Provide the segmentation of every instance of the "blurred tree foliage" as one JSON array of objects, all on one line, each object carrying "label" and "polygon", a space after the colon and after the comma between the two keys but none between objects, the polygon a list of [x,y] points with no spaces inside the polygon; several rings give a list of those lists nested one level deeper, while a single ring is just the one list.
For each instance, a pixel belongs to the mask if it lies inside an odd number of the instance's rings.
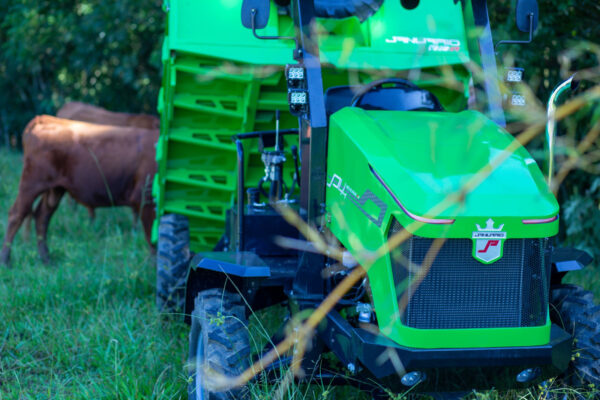
[{"label": "blurred tree foliage", "polygon": [[[554,87],[576,71],[588,68],[598,68],[600,53],[600,3],[596,0],[570,0],[566,1],[538,0],[539,8],[539,23],[532,43],[527,45],[502,45],[497,48],[500,63],[514,61],[515,65],[525,68],[526,72],[525,78],[540,100],[545,103]],[[514,0],[488,0],[494,40],[513,39],[527,40],[528,35],[517,30],[514,17]]]},{"label": "blurred tree foliage", "polygon": [[[89,0],[0,0],[0,145],[17,145],[21,130],[34,115],[45,113],[53,114],[66,101],[77,100],[96,104],[111,110],[154,113],[160,82],[160,53],[164,14],[161,8],[161,0],[129,0],[111,1]],[[538,0],[540,11],[539,25],[532,44],[501,46],[498,53],[500,65],[515,65],[525,68],[525,78],[538,99],[540,107],[544,107],[552,89],[574,71],[585,69],[598,69],[600,53],[600,3],[596,0]],[[598,204],[599,185],[595,179],[598,174],[594,163],[586,163],[570,174],[560,191],[567,240],[593,251],[600,260],[600,235],[593,232],[600,223]],[[514,18],[514,0],[488,0],[495,42],[502,39],[526,39],[527,35],[516,30]],[[564,154],[590,130],[590,110],[584,110],[561,124],[565,139],[559,143]],[[542,145],[542,139],[534,142],[530,148],[535,153]]]},{"label": "blurred tree foliage", "polygon": [[92,103],[114,111],[147,112],[155,113],[156,100],[161,81],[160,49],[164,15],[160,0],[126,0],[112,1],[90,0],[1,0],[0,5],[0,96],[0,145],[5,145],[11,135],[13,145],[29,119],[38,114],[47,113],[52,114],[68,100],[77,100]]},{"label": "blurred tree foliage", "polygon": [[[513,65],[525,68],[525,79],[543,108],[553,89],[575,72],[581,71],[592,79],[581,85],[581,91],[600,82],[600,2],[593,0],[564,1],[538,0],[540,13],[539,25],[532,44],[500,46],[498,50],[499,62],[505,65]],[[578,161],[576,167],[563,182],[558,193],[561,206],[561,239],[568,244],[584,249],[595,255],[596,265],[600,265],[600,236],[598,228],[600,224],[600,174],[598,152],[600,143],[597,139],[588,152],[578,154],[574,149],[590,131],[593,125],[600,120],[600,103],[594,103],[559,123],[559,139],[557,143],[557,170],[561,168],[569,155],[578,155]],[[495,0],[489,2],[495,41],[512,38],[527,39],[527,35],[517,31],[514,18],[514,0]],[[533,154],[540,154],[544,137],[539,137],[529,148]]]}]

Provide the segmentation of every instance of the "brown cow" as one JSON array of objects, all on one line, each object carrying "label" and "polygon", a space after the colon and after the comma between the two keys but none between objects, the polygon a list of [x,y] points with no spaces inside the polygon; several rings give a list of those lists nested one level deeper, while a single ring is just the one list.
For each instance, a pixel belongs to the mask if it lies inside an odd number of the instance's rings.
[{"label": "brown cow", "polygon": [[23,136],[24,164],[17,197],[9,212],[7,231],[0,255],[0,264],[8,264],[10,257],[10,246],[23,220],[31,211],[36,197],[42,196],[33,214],[35,221],[38,251],[43,262],[49,262],[49,254],[46,242],[47,229],[51,216],[55,212],[64,193],[68,192],[75,200],[89,208],[113,206],[129,206],[141,218],[147,240],[150,245],[151,228],[154,217],[154,206],[150,192],[151,182],[156,171],[155,144],[158,139],[158,130],[101,125],[63,119],[44,115],[35,118],[26,126]]},{"label": "brown cow", "polygon": [[79,102],[68,102],[59,109],[56,117],[99,124],[118,126],[126,126],[143,128],[148,129],[158,129],[160,122],[158,117],[147,114],[133,114],[109,111],[97,106]]},{"label": "brown cow", "polygon": [[[80,102],[68,102],[61,107],[57,113],[57,117],[68,119],[106,125],[138,127],[148,129],[159,129],[160,121],[156,116],[145,114],[133,114],[117,112],[112,112],[100,107]],[[29,213],[24,221],[24,225],[25,237],[29,238],[29,231],[31,215]],[[95,211],[93,207],[88,207],[88,212],[91,220],[95,219]]]},{"label": "brown cow", "polygon": [[[65,104],[58,110],[57,117],[62,118],[93,123],[106,125],[138,127],[148,129],[159,129],[160,121],[158,117],[147,114],[134,114],[118,112],[112,112],[100,107],[85,103],[73,101]],[[25,225],[26,229],[25,234],[28,238],[28,232],[30,224],[30,215],[25,219]],[[95,213],[94,208],[88,206],[88,212],[91,220],[95,219]]]}]

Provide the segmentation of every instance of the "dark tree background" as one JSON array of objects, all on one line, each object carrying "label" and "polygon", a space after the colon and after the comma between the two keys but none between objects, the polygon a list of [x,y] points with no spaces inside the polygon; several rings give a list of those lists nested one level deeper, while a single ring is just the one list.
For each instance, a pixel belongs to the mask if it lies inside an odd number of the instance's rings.
[{"label": "dark tree background", "polygon": [[[533,43],[528,45],[499,46],[498,50],[500,58],[514,57],[516,64],[525,68],[527,81],[532,87],[540,100],[546,102],[552,89],[574,71],[599,66],[600,46],[600,2],[593,0],[569,0],[565,1],[545,0],[538,0],[540,15],[538,29],[536,30]],[[527,39],[527,34],[518,32],[514,18],[514,0],[490,0],[489,5],[495,41],[512,38]]]},{"label": "dark tree background", "polygon": [[[498,55],[502,63],[525,67],[526,79],[540,103],[544,107],[554,87],[577,71],[582,71],[592,79],[581,85],[583,90],[600,82],[600,3],[596,0],[570,0],[564,1],[538,0],[540,12],[539,24],[532,45],[500,46]],[[600,147],[600,141],[596,142],[586,154],[580,155],[577,166],[562,183],[558,195],[561,206],[561,241],[588,251],[595,256],[595,264],[600,266],[600,203],[600,179],[599,158],[594,160]],[[560,123],[558,132],[562,139],[557,142],[557,171],[566,159],[562,154],[572,154],[575,147],[599,120],[600,112],[600,102],[595,102]],[[514,19],[514,0],[494,0],[489,2],[495,41],[508,38],[527,39],[527,35],[517,32]],[[542,153],[543,137],[538,137],[528,148],[534,155]]]},{"label": "dark tree background", "polygon": [[[66,101],[77,100],[92,103],[114,111],[145,112],[154,113],[161,80],[160,54],[164,17],[160,0],[126,0],[112,1],[90,0],[0,0],[0,146],[18,147],[21,130],[34,115],[45,113],[54,114]],[[526,77],[541,105],[545,105],[551,89],[576,70],[598,68],[600,55],[600,2],[596,0],[538,0],[540,11],[539,26],[532,45],[499,47],[500,63],[517,65],[526,68]],[[560,193],[567,240],[591,251],[600,259],[600,235],[596,232],[600,221],[598,202],[600,194],[600,179],[594,165],[588,165],[570,174]],[[514,20],[514,0],[488,0],[495,40],[522,38],[527,36],[517,31]],[[563,132],[577,142],[589,131],[591,120],[589,108],[561,123]],[[529,148],[535,154],[542,144],[540,139]]]},{"label": "dark tree background", "polygon": [[[112,1],[90,0],[0,0],[0,144],[6,145],[10,136],[18,137],[26,122],[36,114],[53,113],[66,101],[75,100],[93,103],[112,110],[154,112],[160,83],[160,54],[164,17],[161,0],[128,0]],[[600,44],[600,3],[596,0],[540,0],[540,21],[533,45],[500,47],[499,56],[503,58],[514,56],[517,64],[526,68],[528,81],[539,99],[545,102],[552,88],[573,70],[597,66],[600,49],[592,44]],[[495,40],[527,36],[516,31],[513,15],[514,0],[490,0],[489,4]],[[573,48],[579,52],[573,57]]]},{"label": "dark tree background", "polygon": [[[578,70],[592,79],[581,84],[583,90],[600,82],[600,3],[596,0],[570,0],[566,1],[538,0],[540,12],[539,25],[532,44],[527,45],[499,47],[499,56],[504,63],[524,67],[526,71],[526,80],[543,107],[546,103],[554,87]],[[588,152],[579,155],[577,166],[562,183],[558,195],[561,206],[561,241],[588,251],[595,256],[595,264],[600,266],[600,208],[600,174],[598,152],[600,143],[597,139]],[[557,171],[566,159],[566,154],[574,155],[574,149],[600,118],[600,102],[594,102],[559,124],[559,134],[561,138],[557,143]],[[490,2],[490,11],[494,26],[495,40],[511,38],[526,39],[527,35],[516,32],[513,11],[514,0],[495,0]],[[541,152],[543,140],[541,136],[528,147],[534,155]]]},{"label": "dark tree background", "polygon": [[77,100],[99,105],[111,110],[154,113],[161,74],[160,53],[164,16],[160,1],[123,0],[115,1],[89,0],[0,0],[0,144],[15,146],[22,129],[34,115],[45,113],[54,114],[66,101]]}]

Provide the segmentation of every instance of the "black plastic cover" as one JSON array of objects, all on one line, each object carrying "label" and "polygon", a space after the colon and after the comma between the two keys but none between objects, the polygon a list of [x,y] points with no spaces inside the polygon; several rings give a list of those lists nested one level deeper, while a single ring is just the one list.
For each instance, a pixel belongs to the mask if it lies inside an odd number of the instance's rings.
[{"label": "black plastic cover", "polygon": [[407,91],[402,88],[393,87],[391,88],[378,88],[365,93],[356,106],[368,110],[408,111],[442,111],[442,107],[431,92],[424,90],[419,90]]},{"label": "black plastic cover", "polygon": [[249,29],[252,29],[252,21],[253,15],[252,10],[255,10],[254,23],[256,29],[262,29],[266,27],[268,23],[270,12],[270,0],[244,0],[242,6],[241,17],[243,26]]},{"label": "black plastic cover", "polygon": [[593,257],[585,251],[573,248],[556,248],[552,250],[551,260],[554,271],[560,273],[583,269],[593,261]]},{"label": "black plastic cover", "polygon": [[538,8],[538,4],[536,0],[517,0],[516,9],[516,21],[517,27],[520,31],[525,32],[529,32],[530,28],[530,14],[533,18],[533,32],[537,29],[539,11]]},{"label": "black plastic cover", "polygon": [[[425,373],[427,379],[412,389],[418,392],[447,392],[477,389],[488,389],[493,386],[498,389],[523,388],[559,374],[567,369],[572,354],[572,337],[556,325],[552,325],[550,339],[548,345],[536,346],[489,348],[419,349],[400,346],[382,334],[351,326],[337,311],[330,311],[327,315],[327,324],[321,324],[318,333],[323,343],[345,364],[350,363],[364,368],[358,368],[356,380],[375,378],[378,383],[394,391],[404,391],[408,388],[403,386],[399,377],[407,372],[418,371]],[[523,384],[516,381],[517,374],[527,368],[541,368],[541,374],[536,381]]]},{"label": "black plastic cover", "polygon": [[260,257],[253,253],[249,252],[207,252],[196,254],[192,261],[192,268],[198,268],[237,276],[245,278],[266,277],[270,276],[270,269]]},{"label": "black plastic cover", "polygon": [[443,109],[438,99],[430,92],[411,84],[411,87],[400,87],[402,86],[390,87],[381,86],[373,87],[349,86],[338,86],[329,88],[326,92],[325,97],[325,104],[327,117],[345,107],[353,106],[353,100],[360,96],[355,106],[368,110],[409,111],[442,111]]},{"label": "black plastic cover", "polygon": [[337,86],[328,88],[325,94],[325,105],[327,117],[331,116],[334,113],[345,107],[351,106],[352,100],[361,87],[357,86]]},{"label": "black plastic cover", "polygon": [[355,16],[362,22],[369,18],[371,16],[381,7],[383,0],[314,0],[315,12],[318,17],[340,19]]}]

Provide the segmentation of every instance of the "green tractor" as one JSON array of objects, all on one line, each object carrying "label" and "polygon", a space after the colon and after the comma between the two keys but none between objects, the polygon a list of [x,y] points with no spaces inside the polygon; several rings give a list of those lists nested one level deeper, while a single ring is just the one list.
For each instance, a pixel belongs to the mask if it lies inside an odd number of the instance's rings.
[{"label": "green tractor", "polygon": [[[209,370],[231,377],[240,375],[256,360],[273,349],[272,344],[251,355],[248,325],[248,315],[272,305],[285,304],[292,315],[272,337],[275,344],[285,336],[287,322],[317,309],[341,282],[348,289],[323,315],[300,359],[305,381],[359,386],[365,390],[444,392],[494,388],[523,388],[559,375],[569,384],[600,384],[599,315],[590,292],[560,283],[566,272],[581,269],[591,262],[591,256],[576,249],[556,248],[559,207],[539,166],[525,148],[506,129],[506,106],[521,107],[526,99],[517,93],[503,94],[500,75],[509,87],[522,79],[524,70],[513,68],[498,72],[485,0],[226,0],[212,1],[166,0],[164,7],[168,14],[163,54],[164,76],[159,101],[161,132],[156,154],[159,167],[153,188],[158,211],[153,235],[157,243],[157,304],[163,312],[182,313],[190,325],[190,399],[231,399],[245,396],[248,387],[211,385]],[[518,0],[515,13],[518,28],[532,37],[539,16],[536,1]],[[275,377],[280,369],[294,364],[294,352],[282,353],[262,376]],[[569,80],[554,94],[552,106],[570,84]],[[549,151],[552,147],[554,130],[549,126]]]}]

